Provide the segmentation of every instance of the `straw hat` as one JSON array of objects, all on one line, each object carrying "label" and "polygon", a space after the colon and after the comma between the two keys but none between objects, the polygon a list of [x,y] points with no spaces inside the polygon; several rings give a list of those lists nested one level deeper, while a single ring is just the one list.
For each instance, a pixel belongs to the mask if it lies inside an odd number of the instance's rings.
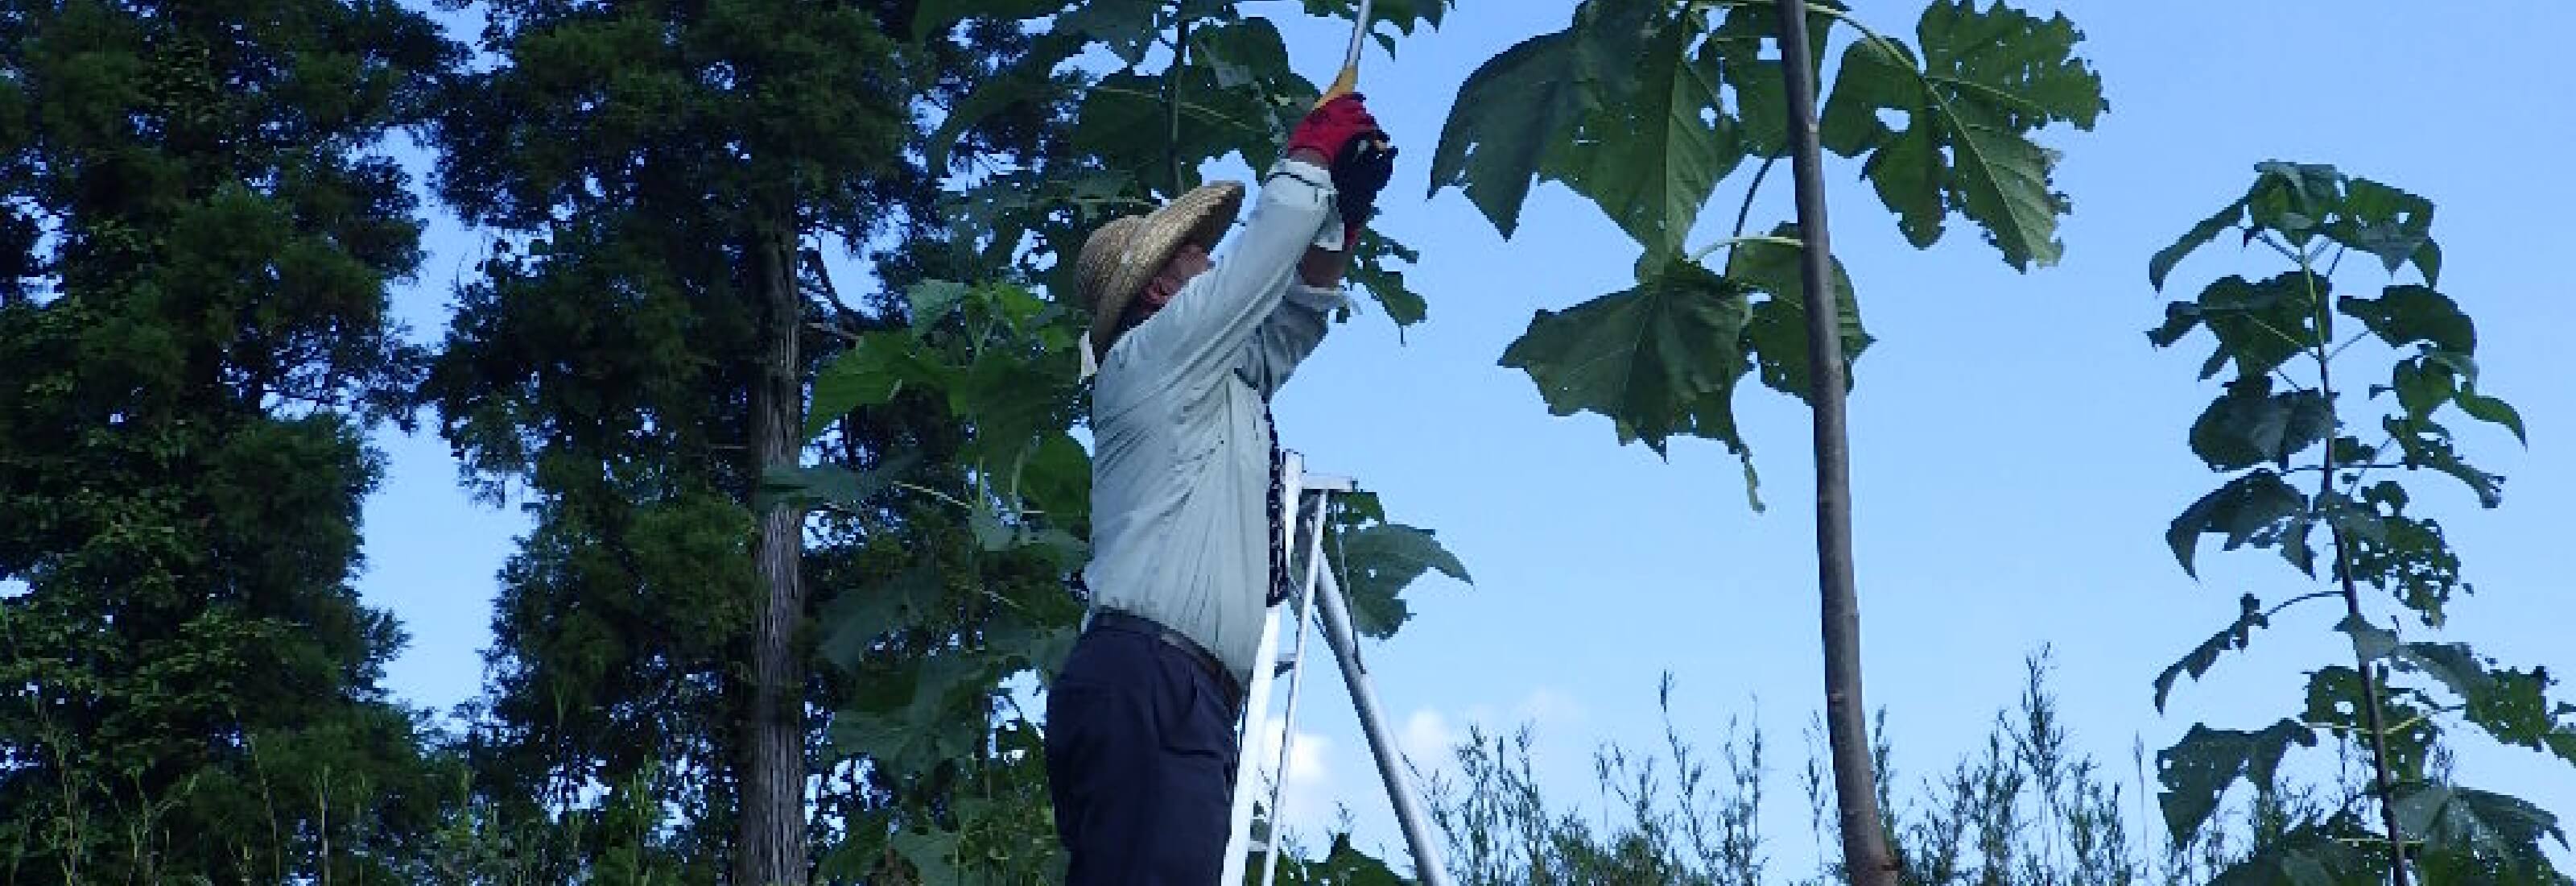
[{"label": "straw hat", "polygon": [[1181,244],[1194,243],[1211,252],[1236,217],[1245,198],[1245,187],[1238,182],[1224,181],[1200,186],[1148,214],[1117,218],[1094,231],[1081,248],[1076,267],[1080,298],[1094,314],[1090,330],[1092,348],[1104,356],[1118,333],[1119,320],[1147,282],[1157,274]]}]

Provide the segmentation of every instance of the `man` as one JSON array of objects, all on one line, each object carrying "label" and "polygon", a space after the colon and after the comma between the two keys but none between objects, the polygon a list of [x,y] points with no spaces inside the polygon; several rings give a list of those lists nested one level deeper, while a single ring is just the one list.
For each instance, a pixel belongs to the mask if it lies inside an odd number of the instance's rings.
[{"label": "man", "polygon": [[1391,173],[1393,150],[1357,95],[1345,95],[1317,108],[1292,133],[1286,156],[1267,173],[1252,217],[1221,265],[1208,258],[1245,199],[1242,185],[1225,181],[1195,189],[1150,214],[1110,221],[1087,240],[1076,265],[1083,297],[1095,314],[1089,344],[1100,357],[1093,399],[1094,467],[1090,617],[1048,698],[1046,752],[1060,836],[1070,856],[1069,886],[1213,886],[1222,869],[1238,753],[1235,731],[1266,611],[1287,580],[1279,526],[1278,448],[1266,404],[1297,364],[1318,345],[1337,306],[1350,245]]}]

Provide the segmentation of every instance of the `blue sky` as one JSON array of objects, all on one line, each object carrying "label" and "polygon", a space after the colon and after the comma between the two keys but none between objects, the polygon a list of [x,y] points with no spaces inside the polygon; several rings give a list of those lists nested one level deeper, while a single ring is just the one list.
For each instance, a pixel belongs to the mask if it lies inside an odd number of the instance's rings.
[{"label": "blue sky", "polygon": [[[1828,158],[1835,243],[1878,342],[1860,363],[1850,408],[1868,704],[1888,710],[1904,794],[1973,746],[2019,688],[2024,656],[2051,643],[2063,715],[2079,746],[2128,779],[2133,741],[2164,748],[2192,722],[2253,729],[2298,709],[2306,669],[2350,658],[2327,610],[2300,610],[2155,713],[2147,681],[2233,616],[2239,592],[2279,599],[2303,588],[2270,553],[2205,554],[2199,582],[2180,572],[2161,537],[2171,516],[2217,482],[2184,446],[2184,432],[2216,388],[2193,381],[2206,338],[2160,353],[2143,339],[2167,299],[2145,283],[2146,256],[2244,189],[2261,159],[2327,162],[2434,199],[2444,289],[2478,318],[2484,389],[2519,406],[2532,443],[2481,427],[2465,434],[2470,457],[2509,478],[2504,507],[2483,512],[2456,483],[2407,477],[2448,532],[2478,593],[2456,603],[2446,632],[2508,662],[2576,674],[2556,503],[2576,494],[2576,388],[2558,342],[2576,319],[2557,259],[2576,185],[2550,158],[2576,140],[2576,120],[2545,94],[2576,83],[2555,58],[2576,10],[2535,0],[2497,0],[2476,16],[2437,16],[2417,3],[2068,2],[2112,106],[2094,132],[2050,131],[2042,141],[2065,152],[2057,183],[2074,201],[2061,265],[2021,275],[1960,220],[1932,250],[1909,249],[1851,162]],[[1813,855],[1795,775],[1820,692],[1807,414],[1794,400],[1752,387],[1737,402],[1771,510],[1751,513],[1734,459],[1713,444],[1677,440],[1668,460],[1616,441],[1602,417],[1551,418],[1525,375],[1495,363],[1538,308],[1562,308],[1626,285],[1638,250],[1588,202],[1555,185],[1538,187],[1508,243],[1454,190],[1422,200],[1429,156],[1459,81],[1513,41],[1565,26],[1567,4],[1468,0],[1446,22],[1364,62],[1363,91],[1405,152],[1378,225],[1423,252],[1407,279],[1431,301],[1430,321],[1399,336],[1374,312],[1338,329],[1278,401],[1283,438],[1318,470],[1358,477],[1402,520],[1434,528],[1478,578],[1473,588],[1433,577],[1411,593],[1418,619],[1370,654],[1383,704],[1417,749],[1478,723],[1537,726],[1542,778],[1566,801],[1591,802],[1593,744],[1660,742],[1655,685],[1670,670],[1681,729],[1713,745],[1730,716],[1757,718],[1771,743],[1770,850],[1785,872],[1805,871]],[[468,501],[443,442],[386,433],[390,478],[367,510],[367,598],[396,612],[414,639],[389,676],[404,698],[443,709],[476,691],[495,578],[525,518]],[[1301,707],[1302,759],[1289,817],[1312,828],[1347,804],[1366,842],[1398,846],[1357,727],[1328,668]],[[2576,771],[2526,752],[2465,743],[2459,776],[2576,816]],[[452,284],[484,247],[443,217],[431,228],[431,261],[397,306],[423,338],[442,329]],[[1345,33],[1287,3],[1262,2],[1313,79],[1329,77]],[[2275,273],[2277,256],[2217,245],[2176,270],[2174,298],[2226,273]],[[1723,183],[1694,244],[1723,236],[1750,169]],[[1916,2],[1857,4],[1874,28],[1910,36]],[[1754,228],[1790,217],[1785,167],[1755,203]],[[2386,278],[2356,260],[2339,282],[2374,287]]]}]

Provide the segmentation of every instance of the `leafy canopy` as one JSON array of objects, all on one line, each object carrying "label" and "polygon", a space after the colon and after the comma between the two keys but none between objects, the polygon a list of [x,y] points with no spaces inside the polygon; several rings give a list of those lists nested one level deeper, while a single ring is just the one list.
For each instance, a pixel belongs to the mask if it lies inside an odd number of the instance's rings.
[{"label": "leafy canopy", "polygon": [[[1633,287],[1536,317],[1500,362],[1529,373],[1553,415],[1595,412],[1609,418],[1620,442],[1641,441],[1660,455],[1675,435],[1710,438],[1751,463],[1731,408],[1736,379],[1757,366],[1766,385],[1804,398],[1809,388],[1794,227],[1779,225],[1767,236],[1744,237],[1741,218],[1728,238],[1695,249],[1689,242],[1720,183],[1749,165],[1757,166],[1751,191],[1787,149],[1780,63],[1763,53],[1777,42],[1776,9],[1760,0],[1670,5],[1637,0],[1589,0],[1577,6],[1566,29],[1525,39],[1483,63],[1460,87],[1431,164],[1429,194],[1455,186],[1509,239],[1534,184],[1554,180],[1592,201],[1643,249]],[[2038,130],[2061,122],[2089,129],[2104,108],[2098,77],[2074,50],[2082,35],[2061,15],[2044,21],[2004,6],[1938,2],[1926,9],[1916,30],[1923,51],[1863,30],[1846,51],[1821,113],[1825,146],[1858,159],[1912,244],[1930,246],[1952,213],[1972,219],[2015,267],[2053,263],[2060,251],[2053,232],[2067,202],[2049,190],[2054,155],[2030,141]],[[1849,281],[1835,272],[1846,362],[1868,346]],[[1835,24],[1855,22],[1838,4],[1820,3],[1810,12],[1813,50],[1821,52]],[[1699,267],[1700,260],[1721,247],[1729,252],[1721,270]],[[1910,121],[1900,130],[1879,121],[1882,110]]]}]

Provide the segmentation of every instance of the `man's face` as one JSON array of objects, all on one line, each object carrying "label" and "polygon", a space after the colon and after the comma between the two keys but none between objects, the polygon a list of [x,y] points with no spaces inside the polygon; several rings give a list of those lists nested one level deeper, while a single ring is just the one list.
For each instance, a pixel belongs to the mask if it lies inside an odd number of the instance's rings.
[{"label": "man's face", "polygon": [[1147,282],[1137,302],[1138,320],[1149,317],[1169,303],[1181,290],[1188,281],[1212,268],[1213,264],[1206,250],[1195,244],[1184,244],[1177,248],[1156,276]]}]

